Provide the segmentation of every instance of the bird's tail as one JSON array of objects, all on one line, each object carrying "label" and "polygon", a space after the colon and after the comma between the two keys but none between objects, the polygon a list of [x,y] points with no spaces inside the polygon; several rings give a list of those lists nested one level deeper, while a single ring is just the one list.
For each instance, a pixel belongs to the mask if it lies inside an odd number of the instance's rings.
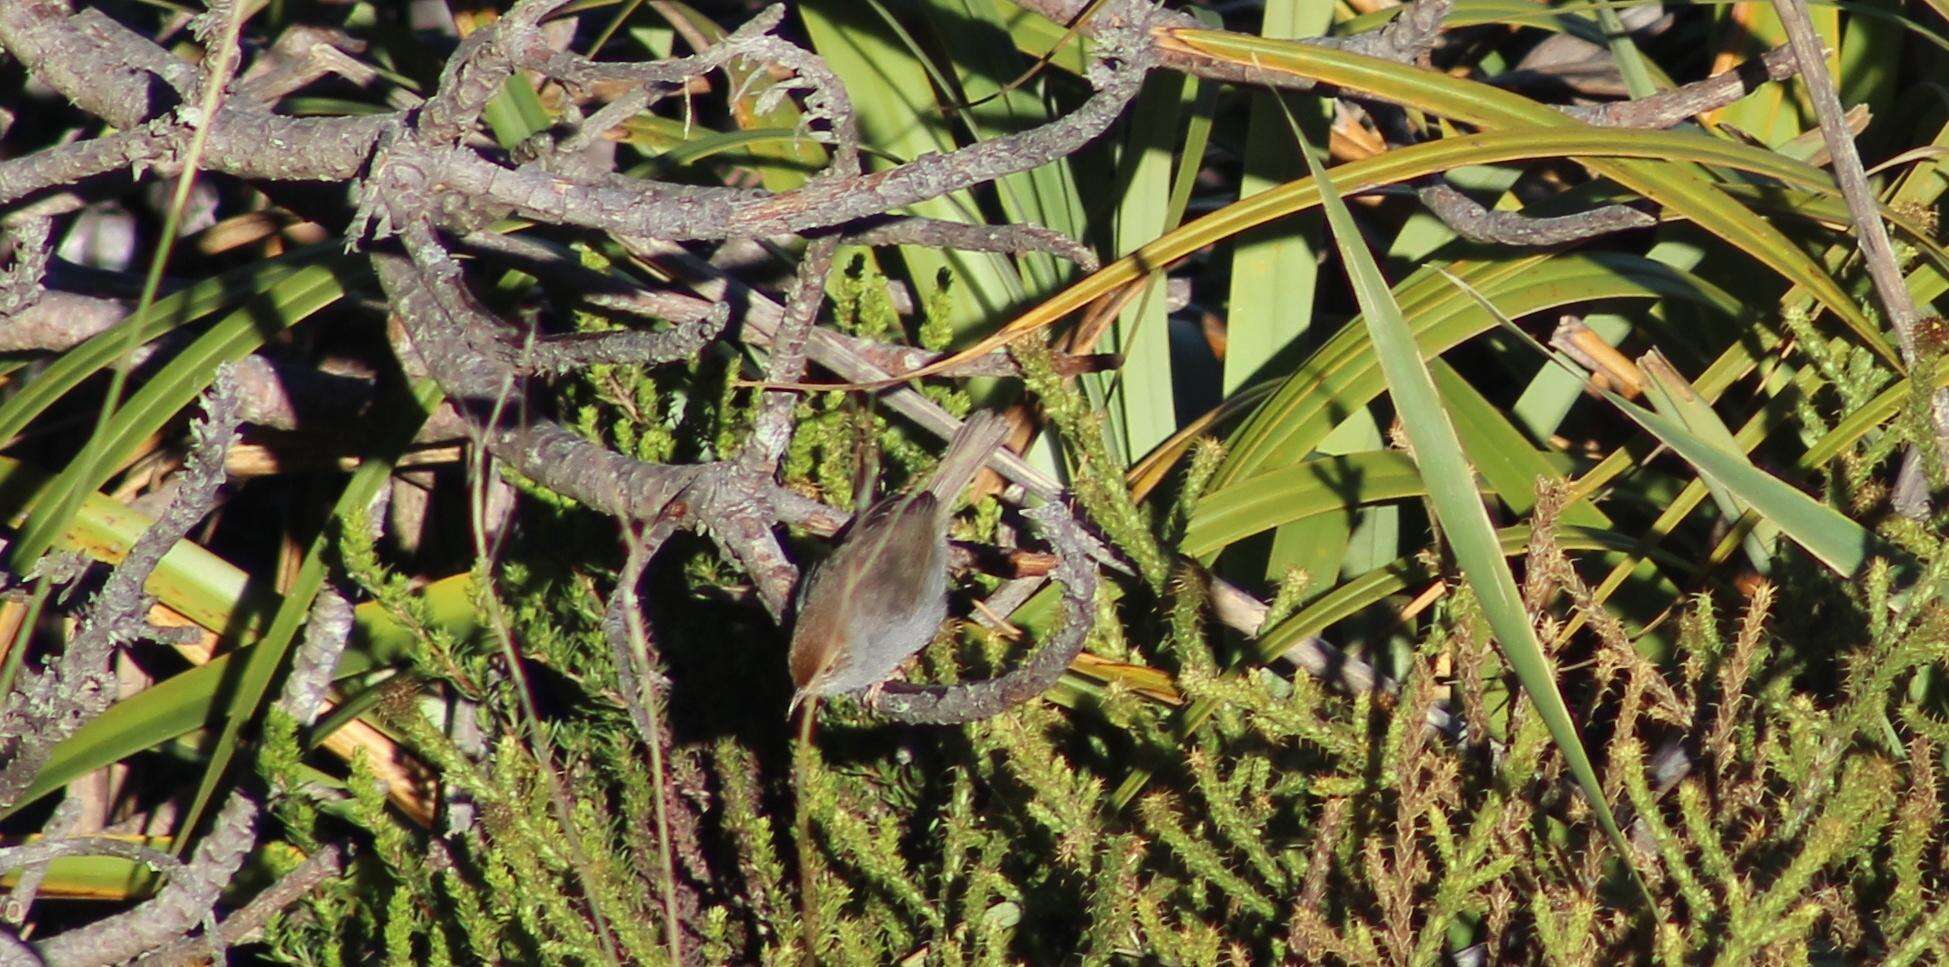
[{"label": "bird's tail", "polygon": [[969,484],[1010,432],[1010,424],[1001,414],[990,411],[980,411],[970,415],[953,437],[947,449],[925,487],[938,499],[943,513],[951,509],[962,490]]}]

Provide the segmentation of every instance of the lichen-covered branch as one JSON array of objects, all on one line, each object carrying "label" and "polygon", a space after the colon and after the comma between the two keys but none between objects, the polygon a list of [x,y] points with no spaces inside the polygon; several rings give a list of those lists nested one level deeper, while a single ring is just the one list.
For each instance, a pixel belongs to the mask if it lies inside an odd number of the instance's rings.
[{"label": "lichen-covered branch", "polygon": [[[802,258],[786,300],[783,314],[771,337],[768,381],[779,386],[800,382],[805,372],[807,341],[825,297],[825,283],[832,266],[839,240],[826,236],[811,242]],[[798,398],[796,393],[782,388],[763,391],[748,443],[740,459],[746,467],[769,474],[774,472],[792,433],[792,412]]]},{"label": "lichen-covered branch", "polygon": [[42,218],[31,218],[0,226],[13,240],[12,262],[0,276],[0,319],[6,319],[37,303],[45,291],[42,284],[46,272],[49,254],[47,244],[50,227],[49,220]]},{"label": "lichen-covered branch", "polygon": [[74,967],[121,963],[177,940],[200,922],[205,923],[204,952],[221,957],[222,937],[213,928],[212,911],[222,890],[228,886],[255,843],[255,823],[259,812],[256,803],[241,793],[233,793],[220,811],[189,862],[172,870],[168,884],[153,898],[132,909],[50,937],[35,945],[48,963]]},{"label": "lichen-covered branch", "polygon": [[338,590],[328,585],[321,588],[315,597],[306,624],[303,638],[296,650],[276,707],[305,727],[314,723],[326,697],[333,673],[351,635],[354,616],[352,606]]},{"label": "lichen-covered branch", "polygon": [[1548,217],[1532,216],[1517,212],[1489,210],[1436,178],[1419,185],[1416,190],[1417,196],[1427,208],[1460,237],[1474,242],[1536,247],[1557,245],[1605,234],[1657,225],[1656,217],[1624,205],[1607,205],[1569,215]]},{"label": "lichen-covered branch", "polygon": [[[1343,37],[1305,38],[1303,43],[1412,63],[1428,55],[1452,4],[1452,0],[1417,0],[1403,6],[1401,14],[1381,28]],[[1166,47],[1158,51],[1158,66],[1208,79],[1245,84],[1265,84],[1288,90],[1311,90],[1315,85],[1312,81],[1288,75],[1274,76],[1234,64],[1218,62]],[[1091,0],[1016,0],[1016,5],[1062,24],[1076,23],[1084,15]],[[1133,12],[1107,7],[1089,15],[1089,19],[1078,24],[1082,31],[1093,37],[1132,26]],[[1208,26],[1186,13],[1160,10],[1151,15],[1146,26],[1159,31],[1182,28],[1206,30]]]},{"label": "lichen-covered branch", "polygon": [[721,334],[729,319],[729,306],[719,303],[700,318],[679,322],[667,329],[655,331],[641,330],[593,333],[534,340],[522,346],[517,353],[518,370],[528,374],[554,374],[598,364],[656,365],[694,357]]},{"label": "lichen-covered branch", "polygon": [[191,451],[176,498],[134,544],[84,609],[76,630],[63,652],[38,671],[28,672],[0,708],[0,806],[12,805],[27,788],[56,745],[106,708],[114,699],[112,661],[116,649],[132,641],[157,635],[145,621],[152,603],[143,586],[163,556],[212,510],[224,476],[224,458],[235,440],[238,420],[235,386],[227,369],[220,369],[204,401],[207,416],[193,429]]},{"label": "lichen-covered branch", "polygon": [[862,225],[845,232],[843,243],[871,246],[888,245],[917,245],[961,250],[1017,254],[1034,251],[1043,252],[1071,261],[1088,272],[1099,268],[1099,260],[1092,250],[1063,234],[1035,225],[1007,225],[973,224],[918,217],[885,217],[863,220]]},{"label": "lichen-covered branch", "polygon": [[[324,883],[342,875],[345,870],[345,852],[337,845],[329,845],[314,853],[217,925],[218,949],[250,941],[271,919]],[[209,962],[214,947],[206,938],[198,936],[180,939],[137,960],[138,967],[182,967]]]}]

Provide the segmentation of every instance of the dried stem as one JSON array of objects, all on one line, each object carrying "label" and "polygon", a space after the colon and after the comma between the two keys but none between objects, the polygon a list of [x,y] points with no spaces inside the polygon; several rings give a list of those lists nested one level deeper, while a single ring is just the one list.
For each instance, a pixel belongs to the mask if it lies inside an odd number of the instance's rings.
[{"label": "dried stem", "polygon": [[[1855,235],[1875,292],[1896,337],[1905,366],[1914,371],[1924,355],[1935,356],[1943,348],[1918,346],[1919,314],[1894,255],[1892,243],[1881,217],[1879,204],[1868,184],[1854,140],[1847,130],[1844,112],[1826,67],[1822,44],[1813,27],[1805,0],[1774,0],[1803,80],[1807,86],[1831,160],[1830,164],[1854,224]],[[1930,504],[1926,475],[1919,474],[1912,447],[1894,497],[1897,509],[1906,516],[1919,519],[1928,516]],[[1931,399],[1932,418],[1939,458],[1949,463],[1949,390],[1938,390]]]}]

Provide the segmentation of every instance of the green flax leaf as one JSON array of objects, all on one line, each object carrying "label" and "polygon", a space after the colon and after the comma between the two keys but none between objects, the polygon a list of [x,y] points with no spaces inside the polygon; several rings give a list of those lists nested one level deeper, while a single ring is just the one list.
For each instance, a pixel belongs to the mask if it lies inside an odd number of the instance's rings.
[{"label": "green flax leaf", "polygon": [[1481,499],[1461,443],[1413,336],[1347,208],[1305,145],[1301,147],[1320,190],[1321,201],[1383,369],[1387,386],[1406,431],[1435,516],[1513,671],[1530,697],[1601,826],[1635,879],[1630,848],[1605,798],[1599,778],[1557,684],[1553,665],[1541,647]]}]

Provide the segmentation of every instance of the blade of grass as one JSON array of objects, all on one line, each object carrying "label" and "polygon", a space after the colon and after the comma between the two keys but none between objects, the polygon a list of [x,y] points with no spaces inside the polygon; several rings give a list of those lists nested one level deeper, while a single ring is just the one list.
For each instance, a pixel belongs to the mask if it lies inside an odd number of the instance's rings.
[{"label": "blade of grass", "polygon": [[[1554,366],[1544,366],[1538,371],[1511,408],[1512,417],[1536,439],[1546,439],[1558,431],[1576,403],[1586,398],[1583,387],[1569,374]],[[1705,249],[1691,241],[1666,234],[1645,253],[1645,259],[1688,272],[1700,266],[1706,255]],[[1617,346],[1635,329],[1634,319],[1612,312],[1583,314],[1581,321],[1609,345]],[[1674,310],[1655,305],[1650,313],[1654,318]]]},{"label": "blade of grass", "polygon": [[[1209,94],[1199,99],[1197,79],[1153,73],[1137,99],[1118,163],[1120,178],[1114,229],[1118,254],[1134,252],[1172,229],[1173,163],[1185,147],[1179,172],[1194,171],[1202,162],[1202,138],[1197,155],[1190,154],[1188,141],[1210,131]],[[1123,356],[1123,366],[1101,378],[1108,389],[1110,423],[1116,450],[1128,465],[1172,434],[1176,424],[1166,307],[1155,295],[1164,275],[1161,268],[1148,274],[1142,294],[1125,307],[1111,328],[1113,351]],[[1207,108],[1200,119],[1196,106]]]},{"label": "blade of grass", "polygon": [[[1604,5],[1616,9],[1643,5],[1657,0],[1603,0],[1542,5],[1531,0],[1456,0],[1444,24],[1447,29],[1494,24],[1517,25],[1566,33],[1602,46],[1606,42],[1601,32],[1593,27],[1591,19],[1575,15]],[[1814,0],[1810,6],[1830,8],[1856,18],[1894,26],[1937,48],[1949,51],[1949,39],[1901,12],[1851,0]],[[1388,7],[1336,23],[1336,34],[1345,35],[1381,27],[1398,14],[1395,7]],[[1686,0],[1687,7],[1729,8],[1752,0]],[[1937,10],[1949,9],[1941,0],[1925,0],[1926,4]]]},{"label": "blade of grass", "polygon": [[[1536,449],[1509,421],[1504,414],[1446,362],[1437,358],[1428,364],[1439,391],[1444,411],[1450,414],[1467,453],[1473,455],[1476,468],[1513,514],[1526,515],[1535,504],[1535,488],[1538,478],[1564,479],[1558,455]],[[1579,526],[1610,527],[1613,522],[1590,502],[1578,501],[1563,508],[1559,520]]]},{"label": "blade of grass", "polygon": [[[1213,481],[1216,486],[1274,470],[1301,458],[1327,434],[1339,416],[1375,399],[1386,385],[1371,344],[1356,325],[1338,333],[1311,356],[1231,435],[1228,458]],[[1739,302],[1703,280],[1633,256],[1589,253],[1528,257],[1502,262],[1455,263],[1455,273],[1524,314],[1593,299],[1670,299],[1693,302],[1722,313],[1738,314]],[[1433,271],[1423,271],[1400,285],[1399,304],[1427,356],[1432,357],[1497,325],[1495,317],[1452,289]],[[1438,289],[1449,289],[1452,298],[1441,298]]]},{"label": "blade of grass", "polygon": [[[1213,492],[1199,504],[1179,548],[1185,555],[1203,560],[1235,543],[1271,527],[1345,511],[1353,507],[1424,496],[1428,493],[1410,458],[1394,450],[1371,450],[1347,454],[1317,456],[1280,473],[1262,475]],[[1574,465],[1567,455],[1531,451],[1539,473],[1560,478]],[[1501,497],[1505,502],[1533,501],[1533,477],[1525,476],[1513,493],[1489,479],[1483,493]],[[1590,525],[1608,528],[1608,521]]]},{"label": "blade of grass", "polygon": [[[1319,226],[1317,218],[1307,216],[1253,229],[1234,239],[1226,317],[1222,391],[1230,395],[1301,351],[1313,322],[1319,260],[1313,241]],[[1350,542],[1365,518],[1369,543],[1386,544],[1391,533],[1385,520],[1399,513],[1394,507],[1373,507],[1315,516],[1281,525],[1274,534],[1263,572],[1272,581],[1295,569],[1309,576],[1304,597],[1333,585],[1349,555]],[[1273,91],[1252,92],[1239,197],[1245,199],[1303,175],[1305,169],[1293,156],[1283,114],[1295,114],[1313,138],[1326,139],[1330,119],[1323,100]],[[1291,0],[1269,0],[1263,13],[1261,36],[1289,39],[1323,35],[1331,28],[1332,6]],[[1380,436],[1371,414],[1362,409],[1335,438],[1326,452],[1342,453],[1365,448]],[[1395,556],[1391,547],[1375,553],[1388,559]]]},{"label": "blade of grass", "polygon": [[[1280,352],[1303,337],[1311,325],[1318,268],[1316,254],[1309,237],[1317,219],[1293,219],[1243,232],[1234,240],[1226,326],[1223,390],[1228,395],[1245,385]],[[1305,170],[1292,155],[1289,138],[1273,92],[1253,93],[1238,197],[1243,200],[1301,176]],[[1269,0],[1264,13],[1263,36],[1288,38],[1322,35],[1330,20],[1329,6],[1289,0]],[[1326,117],[1315,98],[1289,105],[1312,137],[1324,137]]]},{"label": "blade of grass", "polygon": [[1649,66],[1615,10],[1608,3],[1595,6],[1594,13],[1631,98],[1636,99],[1648,97],[1657,92],[1658,88],[1651,75]]},{"label": "blade of grass", "polygon": [[[1731,431],[1704,400],[1660,352],[1654,350],[1639,360],[1639,367],[1646,377],[1646,395],[1656,411],[1686,427],[1703,441],[1743,460],[1744,454]],[[1763,522],[1745,533],[1742,540],[1750,563],[1759,574],[1768,574],[1778,533],[1770,525]],[[1705,477],[1705,482],[1726,520],[1737,521],[1748,508],[1742,500],[1712,477]]]},{"label": "blade of grass", "polygon": [[1530,697],[1600,825],[1645,898],[1648,909],[1655,909],[1632,861],[1632,851],[1604,795],[1602,785],[1557,684],[1553,664],[1541,647],[1493,528],[1482,505],[1467,458],[1421,354],[1347,208],[1295,126],[1308,167],[1320,187],[1322,204],[1385,375],[1388,389],[1406,429],[1416,463],[1429,490],[1432,510],[1512,670]]}]

